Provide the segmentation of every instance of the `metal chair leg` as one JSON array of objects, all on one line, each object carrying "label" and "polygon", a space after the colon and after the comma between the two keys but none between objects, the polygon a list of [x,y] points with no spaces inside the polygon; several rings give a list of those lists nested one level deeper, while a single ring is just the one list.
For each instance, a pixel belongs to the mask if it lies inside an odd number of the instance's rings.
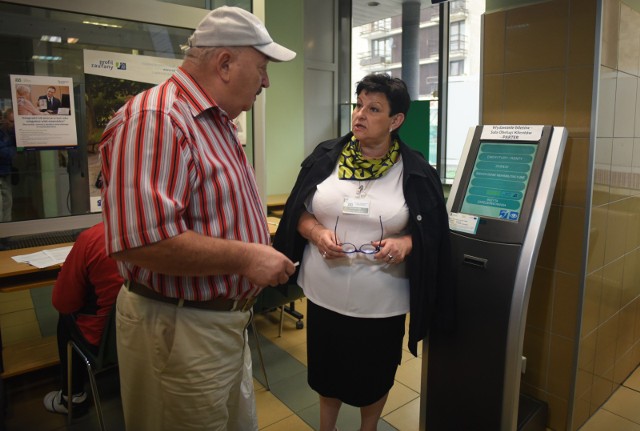
[{"label": "metal chair leg", "polygon": [[96,411],[96,414],[98,418],[100,429],[103,431],[105,431],[105,427],[104,420],[102,412],[100,399],[95,377],[91,369],[89,362],[87,360],[87,369],[89,377],[92,394]]},{"label": "metal chair leg", "polygon": [[282,335],[284,319],[284,316],[285,306],[283,305],[279,307],[280,309],[280,314],[279,331],[279,335],[277,336],[281,337]]},{"label": "metal chair leg", "polygon": [[68,413],[69,411],[68,420],[70,424],[72,416],[72,403],[71,372],[71,365],[73,349],[78,353],[84,362],[86,367],[88,376],[90,381],[90,385],[96,411],[96,415],[98,419],[100,430],[105,431],[105,427],[97,385],[90,360],[86,356],[73,342],[68,342],[68,362],[69,366],[68,373]]},{"label": "metal chair leg", "polygon": [[261,348],[261,344],[259,339],[259,335],[256,326],[255,321],[252,317],[251,323],[252,331],[256,340],[256,344],[260,360],[261,367],[265,380],[267,390],[271,391],[268,379],[264,360]]},{"label": "metal chair leg", "polygon": [[[72,370],[73,352],[72,343],[70,340],[67,344],[67,387],[68,401],[72,401],[72,388]],[[68,411],[67,418],[67,425],[71,425],[72,417],[72,402],[67,402],[68,406],[67,407]]]}]

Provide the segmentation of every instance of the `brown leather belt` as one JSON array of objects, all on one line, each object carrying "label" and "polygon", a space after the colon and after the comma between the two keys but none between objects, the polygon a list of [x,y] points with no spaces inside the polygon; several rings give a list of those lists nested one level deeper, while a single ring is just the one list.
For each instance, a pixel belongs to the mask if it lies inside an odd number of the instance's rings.
[{"label": "brown leather belt", "polygon": [[186,300],[179,298],[173,298],[164,296],[148,287],[134,281],[125,281],[125,285],[128,287],[129,291],[144,297],[162,302],[169,303],[181,307],[188,307],[214,311],[249,311],[256,301],[256,297],[254,297],[238,300],[220,298],[202,301],[196,301]]}]

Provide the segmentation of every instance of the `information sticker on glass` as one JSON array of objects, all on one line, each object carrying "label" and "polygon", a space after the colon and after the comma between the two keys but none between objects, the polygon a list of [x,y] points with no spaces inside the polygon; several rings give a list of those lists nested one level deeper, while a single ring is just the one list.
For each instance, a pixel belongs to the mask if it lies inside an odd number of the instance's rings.
[{"label": "information sticker on glass", "polygon": [[467,214],[459,213],[451,213],[449,216],[449,224],[450,230],[459,232],[472,234],[476,234],[479,222],[479,217]]}]

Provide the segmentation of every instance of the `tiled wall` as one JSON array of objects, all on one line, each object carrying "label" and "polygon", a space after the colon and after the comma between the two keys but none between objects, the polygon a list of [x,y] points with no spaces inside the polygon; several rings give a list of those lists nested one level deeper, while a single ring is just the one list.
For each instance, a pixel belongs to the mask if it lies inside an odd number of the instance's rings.
[{"label": "tiled wall", "polygon": [[585,286],[573,423],[576,430],[618,387],[640,362],[640,199],[640,101],[640,13],[620,0],[603,0],[602,5],[602,33],[595,154],[589,249],[587,264],[587,277]]},{"label": "tiled wall", "polygon": [[575,365],[584,270],[585,266],[583,252],[589,213],[587,194],[590,189],[589,172],[596,24],[596,0],[551,0],[494,12],[488,11],[484,19],[482,124],[549,124],[567,127],[569,134],[558,183],[555,192],[532,286],[524,344],[524,354],[528,360],[521,386],[523,391],[547,402],[549,406],[548,426],[555,430],[567,430],[570,425],[572,394],[575,383]]},{"label": "tiled wall", "polygon": [[[483,124],[518,123],[564,125],[570,130],[567,147],[532,286],[524,350],[529,362],[521,384],[524,391],[548,402],[550,411],[548,426],[555,430],[575,430],[587,420],[640,362],[640,12],[634,4],[619,0],[554,0],[486,14],[485,19],[483,101]],[[598,11],[601,6],[602,33],[596,36]],[[597,109],[596,119],[591,117],[592,109]],[[588,231],[589,244],[583,243]],[[594,95],[594,77],[598,78]]]}]

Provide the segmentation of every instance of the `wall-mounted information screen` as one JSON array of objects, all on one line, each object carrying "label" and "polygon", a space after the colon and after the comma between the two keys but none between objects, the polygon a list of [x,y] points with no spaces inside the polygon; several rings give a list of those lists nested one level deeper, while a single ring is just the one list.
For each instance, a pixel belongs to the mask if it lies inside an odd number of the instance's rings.
[{"label": "wall-mounted information screen", "polygon": [[523,201],[529,180],[538,145],[533,143],[512,143],[496,141],[484,141],[480,143],[478,154],[471,175],[470,181],[464,197],[461,209],[463,213],[512,221],[519,221]]}]

